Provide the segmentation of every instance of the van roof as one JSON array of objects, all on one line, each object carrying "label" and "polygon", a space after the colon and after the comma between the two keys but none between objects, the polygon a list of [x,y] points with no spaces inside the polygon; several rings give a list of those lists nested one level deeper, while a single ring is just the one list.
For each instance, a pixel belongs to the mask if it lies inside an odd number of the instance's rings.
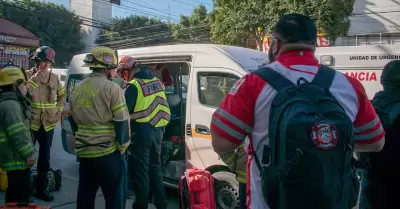
[{"label": "van roof", "polygon": [[390,61],[400,59],[400,45],[368,45],[364,46],[349,46],[327,47],[318,47],[315,53],[321,64],[325,64],[323,60],[325,59],[329,60],[329,56],[333,57],[332,58],[332,67],[339,69],[346,69],[359,68],[361,67],[365,69],[380,69]]},{"label": "van roof", "polygon": [[[139,60],[151,57],[192,56],[192,67],[199,68],[204,68],[215,67],[235,69],[240,68],[244,69],[247,71],[251,71],[255,69],[261,64],[269,60],[266,53],[256,50],[241,47],[221,45],[205,44],[180,44],[176,45],[169,45],[146,47],[118,50],[119,56],[131,56]],[[80,54],[73,57],[71,64],[70,69],[78,69],[90,72],[88,68],[82,68],[83,60],[85,58],[85,54]]]}]

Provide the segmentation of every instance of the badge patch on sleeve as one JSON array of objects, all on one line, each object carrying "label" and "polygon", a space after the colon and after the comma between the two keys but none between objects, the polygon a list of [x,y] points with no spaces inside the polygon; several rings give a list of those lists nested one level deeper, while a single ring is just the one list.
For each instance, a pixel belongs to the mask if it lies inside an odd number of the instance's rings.
[{"label": "badge patch on sleeve", "polygon": [[245,81],[246,79],[244,78],[242,78],[236,82],[234,86],[230,89],[229,94],[233,96],[234,96]]}]

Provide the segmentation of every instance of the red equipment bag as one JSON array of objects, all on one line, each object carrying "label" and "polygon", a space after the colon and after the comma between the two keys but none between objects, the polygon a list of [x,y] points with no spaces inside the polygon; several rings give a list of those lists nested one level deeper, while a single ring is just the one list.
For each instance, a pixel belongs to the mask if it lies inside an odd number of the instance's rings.
[{"label": "red equipment bag", "polygon": [[208,171],[195,168],[191,168],[186,170],[184,176],[182,176],[179,182],[179,188],[180,196],[179,200],[180,204],[180,209],[215,209],[216,207],[214,193],[214,180],[212,176]]},{"label": "red equipment bag", "polygon": [[51,209],[51,207],[44,206],[40,206],[34,203],[8,203],[5,205],[0,205],[0,209]]}]

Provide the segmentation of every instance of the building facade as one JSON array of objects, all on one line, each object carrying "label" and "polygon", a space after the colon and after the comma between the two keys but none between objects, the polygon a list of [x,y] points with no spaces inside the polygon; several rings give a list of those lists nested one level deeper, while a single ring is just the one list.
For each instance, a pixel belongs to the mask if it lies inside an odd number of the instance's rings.
[{"label": "building facade", "polygon": [[400,42],[400,2],[392,0],[356,0],[353,11],[353,15],[350,17],[351,25],[348,36],[338,38],[334,45],[345,46],[374,45],[375,44],[394,44]]},{"label": "building facade", "polygon": [[96,46],[95,42],[100,32],[103,25],[108,25],[111,23],[112,15],[112,5],[109,0],[70,0],[70,10],[74,12],[75,14],[79,16],[83,23],[81,26],[81,40],[85,47],[84,51],[87,52],[92,50]]},{"label": "building facade", "polygon": [[39,38],[31,32],[21,26],[6,19],[0,18],[0,67],[1,67],[11,62],[25,69],[29,69],[29,57],[31,49],[39,47]]}]

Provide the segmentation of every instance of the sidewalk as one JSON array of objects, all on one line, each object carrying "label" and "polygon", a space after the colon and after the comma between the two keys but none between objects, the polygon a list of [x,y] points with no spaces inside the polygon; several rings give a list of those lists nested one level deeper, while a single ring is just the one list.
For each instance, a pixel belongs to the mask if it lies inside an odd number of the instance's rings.
[{"label": "sidewalk", "polygon": [[[76,209],[76,196],[78,185],[78,181],[76,178],[70,177],[63,175],[62,183],[63,185],[60,191],[53,193],[55,197],[54,201],[49,203],[34,198],[34,201],[40,205],[46,206],[50,206],[55,209]],[[104,198],[102,195],[100,189],[96,198],[96,209],[104,209]],[[0,191],[0,204],[4,204],[4,193]],[[132,200],[127,200],[127,205],[126,209],[130,209],[132,205]],[[154,206],[149,204],[149,209],[155,209],[155,207]]]}]

